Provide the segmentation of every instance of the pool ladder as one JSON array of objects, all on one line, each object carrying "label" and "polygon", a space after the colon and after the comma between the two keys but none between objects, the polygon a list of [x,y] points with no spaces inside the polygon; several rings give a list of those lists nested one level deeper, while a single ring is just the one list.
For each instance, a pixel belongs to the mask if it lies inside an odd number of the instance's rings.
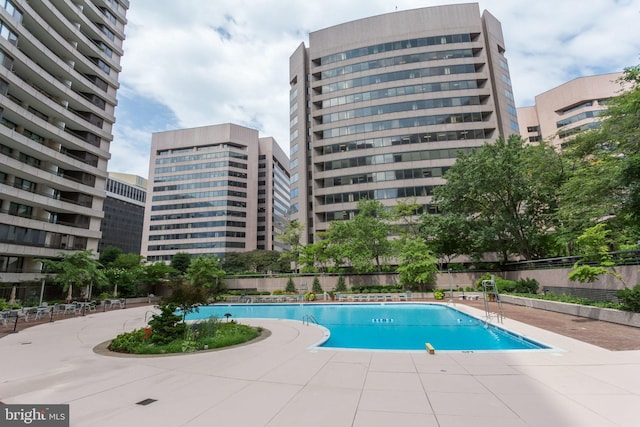
[{"label": "pool ladder", "polygon": [[312,323],[317,324],[318,324],[318,322],[314,316],[310,314],[305,314],[302,319],[303,323],[304,324],[308,325]]},{"label": "pool ladder", "polygon": [[[488,323],[492,317],[495,317],[496,321],[503,324],[504,313],[503,315],[503,309],[497,286],[495,282],[494,276],[492,275],[490,280],[482,280],[483,295],[485,314],[485,323]],[[491,312],[489,302],[497,302],[497,312]]]}]

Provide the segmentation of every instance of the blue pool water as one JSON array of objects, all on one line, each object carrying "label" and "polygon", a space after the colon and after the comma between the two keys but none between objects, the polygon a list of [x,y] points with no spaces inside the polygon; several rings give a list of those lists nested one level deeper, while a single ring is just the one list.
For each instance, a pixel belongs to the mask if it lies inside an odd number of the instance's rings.
[{"label": "blue pool water", "polygon": [[214,316],[224,320],[226,313],[231,313],[231,319],[252,318],[268,318],[296,320],[301,321],[310,316],[330,331],[330,338],[321,346],[336,348],[395,350],[424,350],[427,341],[437,350],[508,350],[543,349],[548,347],[491,325],[448,306],[436,304],[415,304],[402,303],[398,304],[254,304],[201,306],[198,313],[190,313],[185,320],[195,320],[204,319]]}]

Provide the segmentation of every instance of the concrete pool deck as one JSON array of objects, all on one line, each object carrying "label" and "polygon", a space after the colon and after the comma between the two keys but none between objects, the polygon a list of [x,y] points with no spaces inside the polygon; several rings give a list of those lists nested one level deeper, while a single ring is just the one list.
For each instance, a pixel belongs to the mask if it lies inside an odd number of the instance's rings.
[{"label": "concrete pool deck", "polygon": [[[509,319],[504,320],[505,327],[527,337],[554,346],[553,350],[501,352],[437,352],[434,356],[424,352],[342,351],[313,348],[323,337],[324,329],[298,322],[256,319],[242,322],[262,326],[271,331],[269,338],[246,345],[223,350],[173,356],[136,358],[106,356],[93,352],[96,346],[120,333],[144,326],[152,307],[145,306],[77,317],[31,327],[0,339],[0,400],[9,404],[70,404],[71,426],[248,426],[332,426],[475,426],[555,426],[640,426],[640,351],[611,351]],[[482,318],[483,312],[468,306],[458,305],[458,309]],[[148,405],[135,404],[146,399],[156,400]]]}]

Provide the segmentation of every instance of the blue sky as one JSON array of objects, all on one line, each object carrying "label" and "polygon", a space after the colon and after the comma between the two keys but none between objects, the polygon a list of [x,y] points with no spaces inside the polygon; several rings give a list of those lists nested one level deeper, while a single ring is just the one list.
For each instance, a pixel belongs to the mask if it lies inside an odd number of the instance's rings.
[{"label": "blue sky", "polygon": [[[132,0],[128,18],[116,117],[109,170],[147,177],[150,140],[153,132],[231,122],[260,130],[260,136],[273,136],[288,154],[288,75],[289,57],[302,41],[307,45],[309,32],[352,20],[390,12],[467,1],[399,0],[359,0],[348,2],[341,0],[189,0],[181,2],[165,0]],[[518,106],[532,105],[534,96],[576,77],[617,71],[640,63],[640,40],[638,29],[640,18],[640,0],[537,0],[488,0],[479,2],[481,12],[486,9],[502,23],[515,98]]]}]

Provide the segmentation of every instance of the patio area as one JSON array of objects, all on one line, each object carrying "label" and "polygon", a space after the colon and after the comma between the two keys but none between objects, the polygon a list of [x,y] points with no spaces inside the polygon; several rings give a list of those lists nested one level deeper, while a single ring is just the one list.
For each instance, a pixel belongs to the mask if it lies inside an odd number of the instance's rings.
[{"label": "patio area", "polygon": [[[69,403],[72,426],[136,425],[141,426],[333,426],[519,426],[640,426],[640,350],[612,351],[506,318],[504,327],[551,346],[553,350],[514,352],[438,352],[434,355],[422,352],[335,351],[312,347],[324,337],[321,328],[292,321],[254,320],[243,322],[263,326],[272,333],[268,338],[246,345],[219,351],[160,357],[114,357],[93,352],[95,347],[123,332],[145,325],[153,309],[150,305],[85,315],[31,327],[0,338],[0,401],[7,403],[44,404]],[[483,312],[469,305],[457,304],[459,309],[482,318]]]}]

